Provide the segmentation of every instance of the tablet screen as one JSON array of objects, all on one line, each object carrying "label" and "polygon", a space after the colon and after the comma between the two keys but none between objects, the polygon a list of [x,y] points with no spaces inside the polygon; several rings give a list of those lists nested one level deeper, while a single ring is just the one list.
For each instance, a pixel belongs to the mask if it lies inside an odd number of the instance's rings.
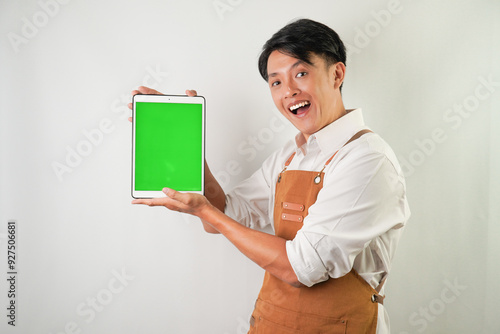
[{"label": "tablet screen", "polygon": [[[190,97],[167,97],[168,100],[155,100],[158,96],[152,96],[153,102],[146,94],[134,99],[134,144],[133,197],[158,197],[162,196],[161,190],[166,187],[180,191],[203,192],[204,138],[204,103],[190,103]],[[201,97],[198,97],[197,101],[203,101]]]}]

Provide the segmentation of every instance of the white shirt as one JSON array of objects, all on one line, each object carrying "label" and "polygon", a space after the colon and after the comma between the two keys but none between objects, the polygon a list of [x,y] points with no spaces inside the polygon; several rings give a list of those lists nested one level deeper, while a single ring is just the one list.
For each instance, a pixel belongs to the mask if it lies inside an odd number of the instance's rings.
[{"label": "white shirt", "polygon": [[[345,275],[353,268],[373,287],[377,287],[381,279],[390,271],[392,259],[404,226],[410,215],[406,195],[404,176],[394,153],[385,141],[375,133],[369,133],[344,146],[347,141],[359,131],[367,128],[364,124],[361,108],[348,113],[309,137],[307,143],[301,133],[265,161],[260,169],[227,194],[225,213],[237,221],[251,228],[262,228],[273,223],[274,196],[277,179],[291,153],[297,153],[286,170],[297,170],[320,171],[331,156],[338,151],[335,157],[325,169],[324,182],[316,201],[310,208],[296,237],[286,243],[287,256],[300,282],[309,287],[320,282]],[[389,333],[389,327],[387,315],[383,306],[379,304],[377,333]]]}]

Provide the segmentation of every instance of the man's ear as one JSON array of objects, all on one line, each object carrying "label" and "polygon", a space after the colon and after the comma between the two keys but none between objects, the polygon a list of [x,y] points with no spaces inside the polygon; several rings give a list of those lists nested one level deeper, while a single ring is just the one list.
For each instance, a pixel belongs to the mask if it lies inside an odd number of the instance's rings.
[{"label": "man's ear", "polygon": [[346,68],[345,64],[341,62],[337,62],[330,67],[331,74],[334,78],[334,89],[339,89],[343,82],[344,81]]}]

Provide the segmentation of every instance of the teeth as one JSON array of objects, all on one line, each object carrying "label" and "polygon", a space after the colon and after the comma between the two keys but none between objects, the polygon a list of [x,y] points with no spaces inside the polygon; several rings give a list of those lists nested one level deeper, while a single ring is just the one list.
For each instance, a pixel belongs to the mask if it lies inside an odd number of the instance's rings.
[{"label": "teeth", "polygon": [[299,103],[290,107],[290,111],[294,111],[299,108],[310,104],[310,102],[309,101],[305,101],[300,103]]}]

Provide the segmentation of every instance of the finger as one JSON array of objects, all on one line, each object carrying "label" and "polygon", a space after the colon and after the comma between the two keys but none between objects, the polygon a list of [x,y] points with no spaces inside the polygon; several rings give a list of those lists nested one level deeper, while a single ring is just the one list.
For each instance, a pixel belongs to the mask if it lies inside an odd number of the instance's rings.
[{"label": "finger", "polygon": [[[132,110],[133,108],[132,103],[128,103],[128,108]],[[128,117],[128,121],[131,122],[132,122],[132,117]]]},{"label": "finger", "polygon": [[163,94],[154,89],[144,86],[140,86],[139,85],[138,90],[141,94],[152,94],[163,95]]},{"label": "finger", "polygon": [[144,86],[140,86],[136,89],[131,91],[131,94],[132,96],[140,94],[150,94],[163,95],[163,94],[151,88]]},{"label": "finger", "polygon": [[184,211],[190,209],[190,200],[189,194],[176,191],[173,189],[167,188],[163,188],[162,191],[167,197],[170,201],[168,201],[167,205],[172,205],[181,210],[178,211],[186,212]]},{"label": "finger", "polygon": [[197,91],[195,90],[186,90],[185,92],[187,95],[192,97],[197,96]]},{"label": "finger", "polygon": [[165,187],[165,188],[162,189],[162,192],[168,197],[174,200],[181,202],[183,202],[183,198],[184,200],[188,194],[180,192],[170,188]]},{"label": "finger", "polygon": [[167,197],[162,198],[140,199],[136,199],[132,201],[132,204],[136,204],[147,205],[151,207],[161,206],[165,207],[170,210],[176,211],[183,212],[187,209],[189,209],[184,204],[176,199],[168,197]]},{"label": "finger", "polygon": [[160,198],[152,198],[150,199],[136,199],[131,202],[133,204],[139,204],[151,206],[164,206],[164,199]]},{"label": "finger", "polygon": [[131,204],[136,204],[149,205],[150,201],[151,200],[141,199],[136,199],[132,200]]},{"label": "finger", "polygon": [[181,201],[182,202],[180,197],[182,197],[182,193],[180,193],[174,190],[175,189],[167,188],[166,187],[162,189],[162,192],[168,197],[172,199],[177,201]]},{"label": "finger", "polygon": [[162,188],[162,192],[167,196],[165,200],[166,200],[165,207],[171,210],[187,213],[193,214],[193,210],[194,208],[190,202],[190,195],[186,193],[179,192],[169,188]]}]

